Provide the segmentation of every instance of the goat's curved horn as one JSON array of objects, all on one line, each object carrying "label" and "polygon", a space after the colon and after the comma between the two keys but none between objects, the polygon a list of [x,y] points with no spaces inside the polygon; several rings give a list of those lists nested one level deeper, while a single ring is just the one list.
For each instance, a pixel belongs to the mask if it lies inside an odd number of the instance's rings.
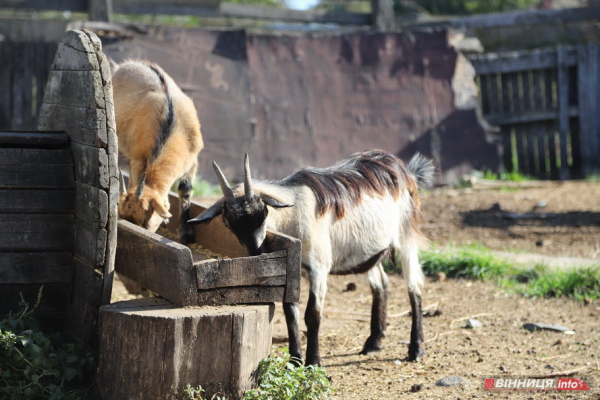
[{"label": "goat's curved horn", "polygon": [[252,189],[252,184],[251,175],[250,171],[249,158],[247,153],[245,153],[244,160],[244,184],[245,194],[246,198],[250,198],[253,194]]},{"label": "goat's curved horn", "polygon": [[120,193],[126,193],[127,191],[122,171],[119,168],[119,180],[120,184],[119,189],[120,189]]},{"label": "goat's curved horn", "polygon": [[144,172],[141,177],[139,181],[138,186],[136,190],[135,195],[136,197],[140,197],[144,195],[143,194],[145,184],[146,176],[146,172]]},{"label": "goat's curved horn", "polygon": [[213,168],[216,174],[222,191],[227,201],[233,203],[235,199],[234,194],[228,182],[223,173],[216,163],[217,162],[213,162]]}]

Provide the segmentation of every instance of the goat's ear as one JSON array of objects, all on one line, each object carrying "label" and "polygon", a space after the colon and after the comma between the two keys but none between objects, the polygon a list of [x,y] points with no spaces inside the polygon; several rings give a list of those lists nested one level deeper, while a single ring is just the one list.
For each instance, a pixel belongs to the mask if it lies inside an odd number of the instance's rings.
[{"label": "goat's ear", "polygon": [[217,216],[223,213],[225,201],[226,199],[222,198],[215,203],[198,216],[197,217],[187,221],[190,224],[194,224],[207,223]]},{"label": "goat's ear", "polygon": [[274,208],[282,208],[291,207],[294,205],[292,204],[286,204],[275,198],[265,194],[260,194],[260,198],[262,199],[265,204]]},{"label": "goat's ear", "polygon": [[164,219],[168,219],[172,217],[168,210],[163,203],[159,200],[153,198],[150,202],[151,205],[155,212],[159,215]]}]

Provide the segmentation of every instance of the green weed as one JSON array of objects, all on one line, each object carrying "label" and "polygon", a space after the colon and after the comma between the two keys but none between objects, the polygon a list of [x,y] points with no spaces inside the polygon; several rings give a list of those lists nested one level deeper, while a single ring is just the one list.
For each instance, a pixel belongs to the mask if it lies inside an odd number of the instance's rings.
[{"label": "green weed", "polygon": [[11,314],[5,319],[0,322],[0,398],[4,400],[30,399],[71,400],[79,399],[82,385],[90,385],[91,378],[96,368],[96,357],[91,351],[80,344],[67,342],[63,336],[57,333],[50,333],[42,332],[32,314],[40,302],[42,290],[40,290],[36,304],[31,308],[21,295],[21,310],[15,315]]}]

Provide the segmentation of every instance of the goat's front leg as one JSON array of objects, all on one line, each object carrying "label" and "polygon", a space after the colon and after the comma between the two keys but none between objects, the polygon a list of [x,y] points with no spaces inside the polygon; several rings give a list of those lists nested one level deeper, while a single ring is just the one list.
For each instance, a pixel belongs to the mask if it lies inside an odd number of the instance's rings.
[{"label": "goat's front leg", "polygon": [[299,365],[302,365],[302,352],[299,333],[299,326],[300,316],[298,306],[298,304],[293,302],[283,302],[283,308],[286,320],[289,342],[289,353],[293,359],[292,362]]},{"label": "goat's front leg", "polygon": [[310,289],[309,297],[305,314],[305,322],[307,326],[307,342],[306,365],[314,365],[321,366],[321,361],[319,347],[319,332],[322,313],[327,287],[327,270],[320,271],[316,269],[312,269],[309,273]]},{"label": "goat's front leg", "polygon": [[381,350],[381,340],[385,335],[385,330],[387,326],[386,318],[387,314],[387,303],[388,297],[387,293],[388,279],[380,262],[374,267],[370,269],[368,275],[373,298],[371,318],[371,332],[365,343],[363,348],[360,353],[364,355],[372,353]]},{"label": "goat's front leg", "polygon": [[178,190],[180,207],[179,224],[178,230],[180,243],[184,244],[193,243],[195,242],[195,237],[193,227],[186,222],[191,219],[189,209],[190,209],[191,199],[193,192],[193,181],[196,169],[196,163],[179,181]]}]

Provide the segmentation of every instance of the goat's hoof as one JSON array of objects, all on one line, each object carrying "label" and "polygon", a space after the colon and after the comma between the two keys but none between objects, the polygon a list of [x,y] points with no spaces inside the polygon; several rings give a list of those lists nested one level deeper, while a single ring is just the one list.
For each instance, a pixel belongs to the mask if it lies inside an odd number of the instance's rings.
[{"label": "goat's hoof", "polygon": [[407,356],[407,361],[418,362],[420,362],[423,357],[425,354],[422,348],[419,347],[414,349],[410,348],[409,351],[408,358]]},{"label": "goat's hoof", "polygon": [[367,355],[378,352],[382,350],[382,346],[379,344],[375,344],[371,345],[365,345],[361,351],[358,353],[361,355]]}]

